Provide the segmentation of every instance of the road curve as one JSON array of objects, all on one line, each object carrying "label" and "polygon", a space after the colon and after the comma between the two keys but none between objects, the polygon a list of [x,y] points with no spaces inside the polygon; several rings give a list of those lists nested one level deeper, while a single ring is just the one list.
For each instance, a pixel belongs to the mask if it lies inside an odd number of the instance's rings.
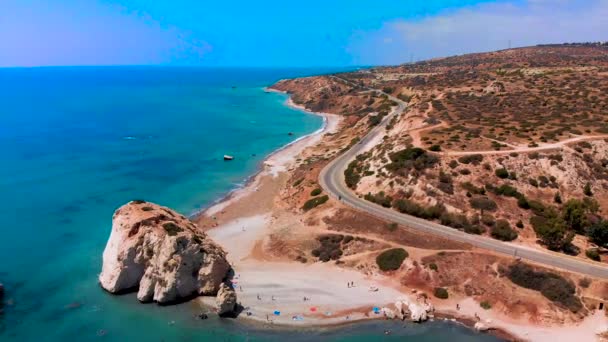
[{"label": "road curve", "polygon": [[[608,279],[608,268],[599,264],[578,260],[572,257],[548,251],[542,251],[503,242],[482,236],[467,234],[461,231],[429,221],[412,216],[400,213],[391,209],[382,207],[371,202],[361,199],[346,186],[344,178],[344,171],[352,160],[363,151],[368,142],[380,135],[384,135],[386,126],[392,117],[401,113],[405,110],[407,103],[389,95],[390,99],[398,103],[398,107],[377,126],[372,129],[360,142],[332,161],[321,171],[319,178],[320,184],[330,196],[340,200],[345,204],[353,208],[383,219],[416,229],[420,231],[437,235],[452,240],[465,243],[509,256],[522,258],[542,265],[604,279]],[[385,94],[378,90],[374,91]]]}]

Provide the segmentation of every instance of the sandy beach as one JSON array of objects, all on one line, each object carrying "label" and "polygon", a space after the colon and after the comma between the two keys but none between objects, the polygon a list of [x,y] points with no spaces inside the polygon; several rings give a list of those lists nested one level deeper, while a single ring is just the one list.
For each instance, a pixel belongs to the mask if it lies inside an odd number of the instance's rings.
[{"label": "sandy beach", "polygon": [[[341,124],[342,117],[330,114],[313,113],[324,117],[324,124],[321,129],[288,145],[269,156],[264,162],[260,170],[245,187],[235,191],[222,201],[202,212],[195,220],[214,240],[225,248],[235,272],[234,283],[238,298],[245,311],[238,318],[268,324],[296,326],[319,326],[343,324],[359,320],[384,318],[382,314],[376,313],[372,309],[392,306],[395,301],[404,298],[415,301],[426,301],[416,291],[404,287],[381,274],[368,274],[336,266],[332,263],[300,263],[269,256],[262,251],[271,241],[270,234],[294,234],[307,228],[299,215],[277,207],[275,198],[280,196],[281,187],[285,184],[298,161],[307,157],[307,149],[323,143],[327,133],[334,134]],[[597,327],[606,326],[608,322],[602,312],[589,316],[578,325],[556,326],[545,326],[511,318],[503,313],[481,309],[478,303],[469,298],[441,301],[434,299],[429,299],[435,307],[438,316],[454,318],[469,326],[479,321],[498,331],[497,335],[508,339],[532,341],[545,341],[551,339],[555,341],[596,341]],[[211,305],[213,300],[201,298],[201,302]],[[303,110],[289,99],[287,104]]]}]

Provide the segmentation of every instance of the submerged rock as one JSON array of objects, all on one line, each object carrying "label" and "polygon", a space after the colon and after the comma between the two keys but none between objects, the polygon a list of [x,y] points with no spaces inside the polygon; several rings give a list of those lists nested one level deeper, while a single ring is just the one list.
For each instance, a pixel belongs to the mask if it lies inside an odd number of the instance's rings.
[{"label": "submerged rock", "polygon": [[202,232],[187,218],[168,208],[142,201],[132,201],[118,209],[114,214],[111,234],[103,254],[103,265],[99,280],[103,288],[112,293],[119,293],[138,289],[137,298],[143,302],[155,301],[161,304],[166,304],[199,295],[216,295],[231,268],[226,259],[226,252]]},{"label": "submerged rock", "polygon": [[0,283],[0,301],[2,301],[4,296],[4,287],[2,283]]},{"label": "submerged rock", "polygon": [[217,294],[216,303],[218,315],[223,316],[228,316],[234,314],[236,309],[237,300],[236,293],[233,288],[224,283],[222,283]]}]

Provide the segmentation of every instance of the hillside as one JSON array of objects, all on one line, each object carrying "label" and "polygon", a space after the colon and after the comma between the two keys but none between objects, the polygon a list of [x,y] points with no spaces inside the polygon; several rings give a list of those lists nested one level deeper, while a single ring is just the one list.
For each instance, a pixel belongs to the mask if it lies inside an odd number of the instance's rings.
[{"label": "hillside", "polygon": [[383,140],[376,142],[347,169],[345,176],[348,186],[366,199],[408,214],[436,221],[473,234],[485,234],[498,239],[600,260],[604,258],[604,248],[608,241],[608,223],[604,220],[608,206],[608,47],[593,45],[556,45],[523,48],[445,58],[394,67],[383,67],[349,73],[282,81],[274,87],[292,93],[294,101],[312,110],[344,115],[353,126],[366,128],[353,131],[350,137],[355,141],[368,129],[378,124],[394,104],[383,95],[369,90],[378,89],[409,103],[408,109],[389,123]]}]

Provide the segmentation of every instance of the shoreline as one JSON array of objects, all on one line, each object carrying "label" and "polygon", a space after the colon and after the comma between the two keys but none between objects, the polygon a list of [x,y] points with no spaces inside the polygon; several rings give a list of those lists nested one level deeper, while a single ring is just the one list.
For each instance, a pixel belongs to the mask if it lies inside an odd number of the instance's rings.
[{"label": "shoreline", "polygon": [[262,91],[283,94],[288,96],[284,103],[285,106],[305,113],[309,115],[314,115],[322,118],[322,124],[320,128],[310,133],[297,138],[273,151],[264,157],[261,161],[257,163],[256,170],[242,181],[242,184],[230,190],[224,195],[213,201],[208,205],[195,210],[186,217],[193,220],[208,214],[213,215],[223,207],[227,206],[232,201],[238,199],[239,193],[248,191],[246,190],[252,187],[256,180],[264,171],[266,163],[273,157],[301,142],[316,136],[320,136],[327,130],[329,122],[329,116],[335,116],[333,114],[309,111],[303,106],[295,104],[288,93],[268,87],[263,87]]},{"label": "shoreline", "polygon": [[[260,164],[259,169],[249,177],[245,185],[234,190],[195,215],[202,223],[204,218],[212,226],[201,226],[216,242],[225,247],[237,275],[238,284],[245,289],[236,294],[243,306],[254,312],[252,316],[242,315],[236,321],[261,327],[290,329],[309,328],[313,329],[332,328],[383,318],[369,313],[373,306],[390,306],[397,298],[410,297],[409,291],[389,285],[383,275],[365,275],[356,271],[322,263],[303,264],[294,261],[280,262],[260,256],[262,243],[271,229],[288,224],[303,226],[300,214],[293,213],[286,219],[260,202],[264,195],[256,192],[268,187],[280,188],[281,182],[285,182],[294,163],[304,152],[306,148],[316,146],[326,132],[336,128],[343,118],[332,114],[311,112],[293,102],[290,95],[284,105],[324,118],[324,124],[319,130],[299,138],[268,155]],[[490,329],[479,333],[514,341],[528,340],[537,341],[550,337],[557,331],[565,335],[580,329],[584,321],[574,325],[543,326],[509,317],[507,313],[479,311],[479,305],[471,300],[469,305],[462,305],[471,299],[468,297],[445,303],[433,299],[436,308],[434,320],[444,320],[454,322],[475,331],[475,322],[487,324]],[[355,279],[361,287],[357,290],[346,290],[345,282]],[[378,286],[381,291],[375,295],[365,290],[370,285]],[[302,304],[302,296],[312,296],[317,297],[307,304]],[[455,313],[453,308],[457,302],[466,309]],[[320,307],[317,312],[312,313],[307,310],[312,305]],[[274,317],[272,312],[280,309],[281,317]],[[481,315],[479,321],[473,318],[478,311]],[[271,88],[265,88],[269,91],[285,93]],[[267,301],[271,293],[273,298],[272,302]],[[293,317],[304,317],[304,321]],[[269,192],[274,197],[278,193]],[[258,297],[262,293],[263,301]],[[272,317],[272,323],[267,320]]]},{"label": "shoreline", "polygon": [[[206,207],[191,215],[193,219],[209,216],[213,217],[238,200],[254,192],[263,177],[268,175],[271,167],[268,163],[274,157],[280,156],[283,152],[294,159],[307,147],[312,146],[315,142],[310,140],[316,137],[320,137],[328,131],[330,118],[338,117],[332,114],[308,111],[304,106],[294,103],[290,95],[286,92],[267,87],[263,91],[289,95],[284,104],[289,107],[303,112],[307,114],[321,116],[323,120],[322,127],[311,133],[298,138],[274,151],[268,155],[259,163],[258,168],[252,175],[248,176],[243,185],[232,190],[227,194]],[[260,317],[250,317],[242,315],[236,320],[242,324],[261,329],[279,329],[283,330],[298,329],[310,329],[314,330],[327,329],[334,329],[363,322],[378,321],[385,320],[384,316],[374,316],[361,312],[361,308],[351,310],[355,316],[346,320],[347,315],[310,320],[305,323],[297,321],[280,322],[268,321]],[[454,315],[437,310],[435,318],[431,321],[457,324],[476,332],[474,328],[474,319]],[[477,332],[481,334],[487,334],[508,340],[519,340],[515,336],[502,329],[494,328],[486,332]],[[214,226],[211,230],[231,224],[235,221],[249,219],[243,216],[224,224]],[[213,306],[206,298],[200,298],[199,304],[203,306]],[[289,151],[290,148],[301,147],[294,151]],[[299,142],[302,146],[297,146]]]},{"label": "shoreline", "polygon": [[305,113],[308,115],[314,115],[322,118],[322,124],[320,128],[310,133],[297,138],[273,151],[262,159],[258,164],[254,173],[246,177],[240,186],[236,187],[207,206],[199,209],[187,217],[192,220],[207,215],[213,215],[220,211],[234,201],[251,191],[255,183],[258,182],[270,160],[274,157],[278,156],[299,144],[303,144],[302,150],[310,145],[304,143],[308,140],[317,137],[321,137],[330,127],[330,121],[334,121],[339,119],[337,115],[326,113],[309,111],[303,106],[295,104],[290,95],[286,92],[268,87],[261,88],[266,92],[278,93],[287,95],[287,99],[284,101],[284,105],[288,107]]}]

